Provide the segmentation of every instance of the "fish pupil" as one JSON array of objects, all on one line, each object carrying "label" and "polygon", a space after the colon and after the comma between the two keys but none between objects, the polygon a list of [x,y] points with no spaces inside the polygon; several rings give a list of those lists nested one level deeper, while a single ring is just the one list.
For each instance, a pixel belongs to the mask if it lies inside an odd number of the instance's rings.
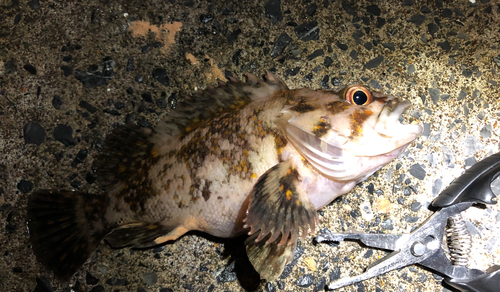
[{"label": "fish pupil", "polygon": [[366,103],[368,99],[368,98],[365,92],[361,91],[362,90],[357,90],[357,91],[353,93],[352,100],[356,105],[362,105]]}]

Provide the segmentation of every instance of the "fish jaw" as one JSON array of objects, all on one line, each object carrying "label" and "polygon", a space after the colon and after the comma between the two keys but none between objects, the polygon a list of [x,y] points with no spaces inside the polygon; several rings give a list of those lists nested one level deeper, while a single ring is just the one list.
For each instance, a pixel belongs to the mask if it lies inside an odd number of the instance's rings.
[{"label": "fish jaw", "polygon": [[385,154],[409,144],[422,134],[423,128],[417,124],[402,124],[399,120],[404,112],[412,105],[408,100],[401,101],[395,98],[389,100],[383,107],[375,121],[366,123],[363,128],[363,134],[362,139],[356,139],[346,145],[346,149],[355,156],[375,156]]}]

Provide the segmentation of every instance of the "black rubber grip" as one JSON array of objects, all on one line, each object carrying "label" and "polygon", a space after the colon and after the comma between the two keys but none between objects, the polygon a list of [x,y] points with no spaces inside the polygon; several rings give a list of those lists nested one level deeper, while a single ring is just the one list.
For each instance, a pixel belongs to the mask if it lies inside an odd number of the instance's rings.
[{"label": "black rubber grip", "polygon": [[477,277],[470,279],[461,280],[453,279],[445,279],[444,281],[451,286],[459,291],[464,292],[498,292],[500,289],[500,266],[493,266],[485,273]]},{"label": "black rubber grip", "polygon": [[488,204],[496,204],[495,195],[491,189],[491,183],[500,173],[500,153],[496,153],[480,161],[464,172],[465,173],[453,181],[432,203],[433,207],[441,208],[463,202],[476,202]]}]

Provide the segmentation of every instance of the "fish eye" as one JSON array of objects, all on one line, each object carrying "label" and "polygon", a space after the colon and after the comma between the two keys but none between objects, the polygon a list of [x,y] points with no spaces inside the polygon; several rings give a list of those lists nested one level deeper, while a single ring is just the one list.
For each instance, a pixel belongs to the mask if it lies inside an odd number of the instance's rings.
[{"label": "fish eye", "polygon": [[345,97],[346,101],[352,104],[359,105],[366,105],[370,104],[373,100],[373,97],[366,87],[357,85],[359,86],[353,86],[347,89],[345,92],[344,99]]}]

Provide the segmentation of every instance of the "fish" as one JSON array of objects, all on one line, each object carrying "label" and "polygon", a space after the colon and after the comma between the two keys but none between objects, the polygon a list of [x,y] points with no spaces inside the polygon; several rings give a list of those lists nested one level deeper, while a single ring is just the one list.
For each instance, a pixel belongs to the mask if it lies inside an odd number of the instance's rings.
[{"label": "fish", "polygon": [[61,281],[68,281],[80,268],[104,239],[112,248],[147,248],[173,241],[190,231],[200,231],[222,239],[248,234],[245,246],[249,260],[262,279],[275,280],[292,259],[298,240],[314,232],[318,222],[317,210],[322,208],[396,158],[422,133],[422,127],[415,123],[404,124],[399,120],[411,103],[393,96],[371,91],[363,85],[355,84],[337,91],[305,88],[291,89],[280,79],[269,71],[260,78],[248,73],[244,81],[233,77],[171,103],[168,116],[154,128],[128,124],[118,127],[107,135],[103,148],[95,159],[93,168],[103,192],[99,194],[60,189],[41,189],[28,196],[27,223],[34,256]]}]

